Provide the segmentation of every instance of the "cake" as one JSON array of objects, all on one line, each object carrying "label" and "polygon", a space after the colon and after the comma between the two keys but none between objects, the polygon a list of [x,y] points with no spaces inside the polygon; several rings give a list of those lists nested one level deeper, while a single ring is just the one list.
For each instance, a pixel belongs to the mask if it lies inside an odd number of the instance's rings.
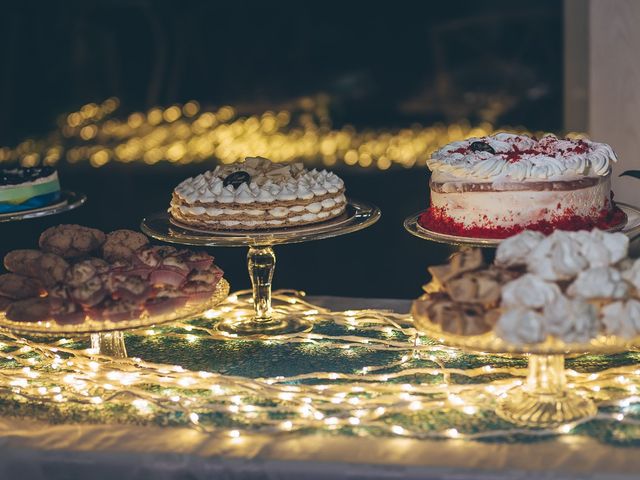
[{"label": "cake", "polygon": [[505,238],[527,229],[549,233],[555,229],[574,230],[597,228],[607,229],[624,223],[624,213],[614,207],[611,190],[611,162],[616,162],[616,156],[609,145],[583,140],[560,139],[549,134],[539,139],[524,135],[500,133],[495,135],[481,138],[473,138],[449,144],[432,154],[427,163],[431,173],[430,184],[430,207],[419,217],[419,225],[430,230],[453,235],[488,238]]},{"label": "cake", "polygon": [[174,189],[169,211],[172,218],[181,224],[207,230],[251,230],[298,226],[329,220],[343,214],[346,206],[344,182],[332,172],[305,169],[301,163],[277,164],[265,158],[255,157],[234,164],[224,165],[185,180]]},{"label": "cake", "polygon": [[60,186],[56,169],[46,166],[44,167],[0,169],[0,214],[9,213],[40,208],[56,202],[60,199]]}]

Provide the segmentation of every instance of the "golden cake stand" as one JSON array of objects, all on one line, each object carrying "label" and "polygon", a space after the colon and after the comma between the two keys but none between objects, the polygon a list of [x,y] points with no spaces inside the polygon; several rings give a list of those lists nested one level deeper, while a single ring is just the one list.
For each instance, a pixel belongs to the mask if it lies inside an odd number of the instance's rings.
[{"label": "golden cake stand", "polygon": [[15,212],[5,213],[0,214],[0,222],[10,222],[42,217],[66,212],[72,210],[81,206],[85,203],[87,198],[85,194],[69,191],[61,191],[61,197],[56,203],[39,208]]},{"label": "golden cake stand", "polygon": [[496,413],[501,417],[513,423],[531,427],[552,427],[595,416],[597,412],[597,406],[588,398],[570,390],[567,386],[564,365],[565,355],[574,354],[611,354],[625,351],[637,343],[637,339],[627,340],[614,336],[601,335],[584,344],[570,344],[551,337],[542,343],[527,345],[514,345],[504,341],[491,332],[485,334],[464,336],[445,332],[418,309],[412,308],[415,327],[421,332],[447,346],[456,347],[468,352],[524,355],[528,356],[528,375],[523,385],[513,388],[499,399]]},{"label": "golden cake stand", "polygon": [[345,213],[339,217],[319,223],[295,227],[249,231],[241,230],[229,230],[211,231],[201,230],[182,225],[174,220],[166,213],[158,213],[143,219],[141,226],[143,232],[154,239],[175,244],[210,247],[249,247],[247,258],[248,269],[253,289],[254,314],[250,317],[242,317],[224,320],[217,325],[218,331],[227,336],[260,337],[297,333],[311,330],[313,325],[310,321],[294,316],[283,315],[272,309],[271,304],[272,281],[276,260],[273,245],[298,243],[335,237],[358,231],[373,225],[381,216],[380,210],[374,205],[349,198]]},{"label": "golden cake stand", "polygon": [[[451,235],[442,233],[422,227],[418,223],[418,218],[424,212],[420,212],[407,217],[404,222],[404,228],[413,235],[419,238],[436,242],[457,246],[464,246],[490,248],[497,247],[503,239],[495,239],[475,237],[470,237]],[[623,203],[616,202],[616,205],[625,213],[626,217],[624,222],[606,230],[612,232],[620,231],[633,239],[640,234],[640,210],[636,207]]]},{"label": "golden cake stand", "polygon": [[210,298],[203,302],[189,302],[182,307],[173,310],[169,313],[154,315],[144,314],[138,317],[119,321],[97,320],[86,318],[84,322],[77,324],[58,324],[54,320],[35,322],[18,322],[7,319],[4,313],[0,313],[0,328],[5,329],[20,335],[27,335],[57,337],[65,335],[80,335],[91,334],[91,348],[99,354],[120,358],[127,357],[124,335],[125,331],[173,322],[184,322],[200,317],[207,311],[225,300],[229,293],[230,287],[228,282],[223,278],[218,283],[214,292]]}]

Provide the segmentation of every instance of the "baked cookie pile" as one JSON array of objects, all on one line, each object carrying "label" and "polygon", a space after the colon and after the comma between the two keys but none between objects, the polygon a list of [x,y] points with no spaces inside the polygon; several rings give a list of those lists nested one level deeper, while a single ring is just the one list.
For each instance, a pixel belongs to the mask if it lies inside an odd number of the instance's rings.
[{"label": "baked cookie pile", "polygon": [[83,323],[87,318],[115,322],[137,318],[144,314],[155,315],[169,312],[190,302],[202,302],[212,296],[223,274],[209,254],[184,249],[178,250],[169,246],[151,246],[146,235],[130,230],[117,230],[106,234],[99,230],[78,225],[60,225],[44,230],[39,239],[39,249],[14,250],[5,256],[4,264],[9,273],[0,275],[0,310],[4,311],[8,320],[19,322],[36,322],[52,320],[62,325]]}]

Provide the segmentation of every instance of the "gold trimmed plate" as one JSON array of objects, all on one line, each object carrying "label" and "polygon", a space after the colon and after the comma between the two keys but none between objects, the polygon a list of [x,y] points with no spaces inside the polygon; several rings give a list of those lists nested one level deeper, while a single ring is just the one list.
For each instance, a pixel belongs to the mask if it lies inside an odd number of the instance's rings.
[{"label": "gold trimmed plate", "polygon": [[0,313],[0,327],[18,334],[52,335],[75,334],[85,334],[127,330],[140,328],[172,322],[183,322],[200,317],[208,310],[216,306],[227,298],[230,288],[229,283],[223,278],[218,282],[214,294],[205,302],[190,303],[167,314],[157,315],[149,315],[145,312],[139,318],[115,322],[104,320],[93,320],[87,317],[83,323],[63,325],[59,324],[53,320],[34,322],[17,322],[7,319],[4,313]]}]

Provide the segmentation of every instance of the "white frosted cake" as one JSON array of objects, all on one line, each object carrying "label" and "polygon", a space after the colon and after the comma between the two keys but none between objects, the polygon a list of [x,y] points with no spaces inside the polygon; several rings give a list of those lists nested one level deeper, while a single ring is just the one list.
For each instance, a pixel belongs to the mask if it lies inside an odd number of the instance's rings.
[{"label": "white frosted cake", "polygon": [[428,229],[455,235],[491,238],[505,238],[526,229],[549,232],[557,228],[568,230],[607,228],[620,222],[625,215],[614,207],[611,192],[611,163],[617,159],[610,145],[583,140],[559,139],[551,134],[538,139],[523,135],[500,133],[489,137],[474,138],[452,143],[433,153],[427,163],[432,173],[430,181],[431,202],[429,209],[420,217],[420,225]]},{"label": "white frosted cake", "polygon": [[170,215],[179,222],[186,225],[209,230],[232,229],[248,230],[296,226],[325,221],[340,215],[345,211],[346,203],[344,182],[332,172],[305,169],[301,163],[285,164],[276,164],[267,159],[256,157],[246,159],[242,162],[221,166],[181,182],[174,190],[169,210]]}]

